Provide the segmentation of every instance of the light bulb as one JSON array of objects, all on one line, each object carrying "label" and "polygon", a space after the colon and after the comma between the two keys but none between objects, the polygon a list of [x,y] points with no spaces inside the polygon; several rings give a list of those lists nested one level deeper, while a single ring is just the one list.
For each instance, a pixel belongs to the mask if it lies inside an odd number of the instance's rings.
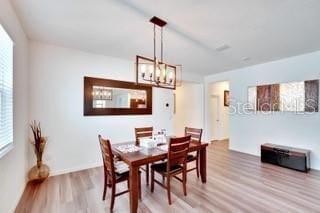
[{"label": "light bulb", "polygon": [[145,77],[146,67],[146,65],[142,64],[141,67],[141,72],[143,79]]},{"label": "light bulb", "polygon": [[170,72],[169,75],[169,80],[171,84],[173,81],[173,72]]},{"label": "light bulb", "polygon": [[161,72],[159,68],[157,66],[156,71],[156,77],[158,83],[160,80],[160,76]]},{"label": "light bulb", "polygon": [[162,70],[163,74],[163,76],[166,76],[166,70],[165,66]]},{"label": "light bulb", "polygon": [[167,72],[166,67],[165,65],[162,70],[163,75],[162,73],[164,83],[166,83],[166,79],[167,75],[166,77]]},{"label": "light bulb", "polygon": [[156,71],[156,77],[160,77],[160,75],[161,73],[159,68],[157,68]]},{"label": "light bulb", "polygon": [[150,80],[153,76],[153,66],[149,66],[150,70],[149,68],[149,72]]}]

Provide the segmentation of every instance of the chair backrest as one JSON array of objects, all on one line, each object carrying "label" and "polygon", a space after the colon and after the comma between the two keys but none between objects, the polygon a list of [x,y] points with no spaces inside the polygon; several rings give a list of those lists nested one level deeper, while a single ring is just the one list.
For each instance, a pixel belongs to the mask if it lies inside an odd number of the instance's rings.
[{"label": "chair backrest", "polygon": [[142,127],[140,128],[135,128],[135,133],[136,145],[140,143],[139,142],[140,138],[147,137],[152,137],[153,133],[153,127]]},{"label": "chair backrest", "polygon": [[110,142],[108,139],[106,140],[101,137],[101,135],[98,136],[103,159],[104,169],[105,175],[108,175],[112,177],[113,178],[115,178],[115,171],[113,157],[112,151],[111,147]]},{"label": "chair backrest", "polygon": [[168,172],[170,169],[170,167],[177,165],[185,164],[186,162],[188,151],[190,143],[191,136],[189,135],[187,136],[174,138],[170,138],[170,140],[168,148],[168,162],[167,164],[168,168]]},{"label": "chair backrest", "polygon": [[201,143],[201,139],[203,130],[201,129],[186,127],[185,128],[185,136],[189,135],[191,136],[191,140],[194,141]]}]

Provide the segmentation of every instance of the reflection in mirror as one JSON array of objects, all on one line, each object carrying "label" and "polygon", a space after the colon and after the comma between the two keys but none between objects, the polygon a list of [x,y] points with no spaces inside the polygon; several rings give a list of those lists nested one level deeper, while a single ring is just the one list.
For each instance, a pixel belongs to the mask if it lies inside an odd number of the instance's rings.
[{"label": "reflection in mirror", "polygon": [[126,108],[130,109],[143,108],[147,108],[146,101],[147,98],[145,90],[139,90],[119,88],[110,87],[94,86],[92,88],[93,104],[93,108]]}]

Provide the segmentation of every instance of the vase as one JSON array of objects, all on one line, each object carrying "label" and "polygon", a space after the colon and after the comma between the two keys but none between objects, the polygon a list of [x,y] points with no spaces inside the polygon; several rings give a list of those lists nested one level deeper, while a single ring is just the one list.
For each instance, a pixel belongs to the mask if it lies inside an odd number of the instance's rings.
[{"label": "vase", "polygon": [[30,182],[39,183],[43,182],[46,178],[48,178],[50,171],[49,167],[45,164],[42,163],[42,159],[43,153],[46,143],[46,138],[42,137],[40,140],[40,145],[38,149],[37,149],[34,147],[35,154],[37,159],[37,164],[31,168],[28,174],[28,177]]},{"label": "vase", "polygon": [[49,167],[45,164],[42,163],[42,161],[38,161],[36,166],[33,166],[29,172],[28,177],[30,182],[39,183],[43,182],[46,178],[48,178],[50,171]]}]

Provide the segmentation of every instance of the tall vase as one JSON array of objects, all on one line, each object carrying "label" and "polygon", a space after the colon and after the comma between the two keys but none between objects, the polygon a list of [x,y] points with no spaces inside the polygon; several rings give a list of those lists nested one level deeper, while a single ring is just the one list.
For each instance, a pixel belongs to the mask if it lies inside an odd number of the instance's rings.
[{"label": "tall vase", "polygon": [[28,175],[29,179],[30,182],[39,183],[43,182],[46,178],[48,178],[50,171],[49,167],[45,164],[42,163],[42,157],[44,149],[46,144],[46,139],[41,137],[40,150],[34,149],[37,159],[37,164],[31,168]]}]

